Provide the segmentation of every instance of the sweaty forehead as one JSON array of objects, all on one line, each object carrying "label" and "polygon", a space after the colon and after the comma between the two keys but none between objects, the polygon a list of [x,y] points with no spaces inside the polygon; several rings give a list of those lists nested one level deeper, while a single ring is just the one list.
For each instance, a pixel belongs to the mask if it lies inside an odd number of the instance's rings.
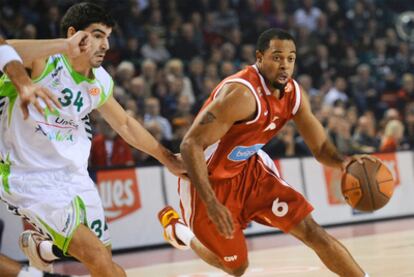
[{"label": "sweaty forehead", "polygon": [[291,53],[296,53],[296,49],[295,45],[293,41],[289,40],[272,39],[269,43],[269,48],[266,50],[270,53],[279,52],[288,54]]}]

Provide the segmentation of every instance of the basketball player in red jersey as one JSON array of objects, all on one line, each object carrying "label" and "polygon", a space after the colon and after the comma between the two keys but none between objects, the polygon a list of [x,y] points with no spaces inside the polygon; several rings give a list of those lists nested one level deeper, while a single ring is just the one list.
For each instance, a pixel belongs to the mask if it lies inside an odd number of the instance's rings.
[{"label": "basketball player in red jersey", "polygon": [[342,168],[348,163],[329,140],[322,126],[312,113],[306,94],[296,81],[292,79],[296,57],[296,49],[294,39],[290,34],[278,29],[269,29],[261,34],[257,42],[256,63],[225,79],[218,85],[204,105],[181,144],[181,154],[188,171],[191,183],[181,179],[179,189],[183,222],[171,207],[164,208],[158,215],[165,230],[164,237],[177,248],[191,248],[206,262],[234,276],[242,276],[248,266],[246,242],[242,231],[251,220],[277,228],[291,234],[313,249],[327,267],[340,276],[355,277],[367,276],[343,245],[330,235],[313,220],[310,214],[313,208],[303,196],[281,178],[272,160],[261,148],[280,130],[287,121],[293,119],[301,135],[317,160],[327,166]]}]

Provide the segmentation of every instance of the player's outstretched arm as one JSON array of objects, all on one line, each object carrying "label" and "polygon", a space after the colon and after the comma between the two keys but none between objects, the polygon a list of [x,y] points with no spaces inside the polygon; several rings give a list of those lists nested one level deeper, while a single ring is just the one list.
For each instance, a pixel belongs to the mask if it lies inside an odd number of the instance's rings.
[{"label": "player's outstretched arm", "polygon": [[233,224],[230,212],[217,199],[211,187],[208,177],[208,171],[204,155],[205,148],[217,142],[233,125],[236,122],[248,120],[254,117],[256,112],[256,100],[248,88],[240,84],[230,84],[224,86],[221,90],[217,98],[212,102],[197,116],[190,129],[183,139],[181,146],[181,153],[190,178],[202,200],[206,205],[210,219],[215,223],[219,232],[224,236],[230,238],[233,232]]},{"label": "player's outstretched arm", "polygon": [[[89,33],[82,31],[78,31],[72,36],[68,38],[36,40],[7,40],[7,43],[14,47],[21,57],[26,68],[32,68],[35,63],[45,62],[48,57],[57,54],[65,54],[71,57],[75,57],[79,55],[83,52],[88,51],[90,47]],[[36,76],[31,76],[35,78]]]},{"label": "player's outstretched arm", "polygon": [[102,116],[117,133],[128,143],[132,146],[154,157],[167,167],[173,174],[181,177],[185,177],[185,170],[183,165],[176,155],[172,153],[157,141],[137,120],[127,114],[126,112],[116,100],[111,96],[98,110]]},{"label": "player's outstretched arm", "polygon": [[346,157],[338,151],[334,144],[329,139],[321,123],[316,118],[311,111],[310,104],[305,91],[301,88],[302,94],[302,103],[295,117],[293,118],[298,130],[314,156],[318,161],[325,165],[338,168],[345,169],[351,162],[355,160],[360,163],[364,163],[363,159],[368,159],[374,162],[378,161],[374,156],[366,155],[354,155],[350,157]]},{"label": "player's outstretched arm", "polygon": [[3,71],[9,78],[16,88],[20,98],[20,104],[25,120],[29,114],[28,105],[31,104],[42,114],[43,110],[40,105],[38,98],[42,100],[51,110],[53,108],[51,103],[54,103],[57,107],[61,107],[57,99],[47,90],[35,84],[33,84],[22,63],[20,57],[12,47],[8,45],[4,40],[0,38],[0,71]]},{"label": "player's outstretched arm", "polygon": [[321,123],[319,122],[311,111],[310,104],[306,93],[301,87],[302,95],[302,101],[299,109],[293,119],[300,134],[316,159],[323,164],[332,167],[343,168],[345,161],[345,157],[340,153],[338,151],[334,145],[329,139]]}]

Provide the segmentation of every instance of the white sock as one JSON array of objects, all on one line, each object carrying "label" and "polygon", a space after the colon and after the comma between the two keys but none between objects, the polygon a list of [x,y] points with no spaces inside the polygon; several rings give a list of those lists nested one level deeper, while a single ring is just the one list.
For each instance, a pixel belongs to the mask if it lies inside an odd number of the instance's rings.
[{"label": "white sock", "polygon": [[191,241],[195,236],[194,234],[188,226],[180,224],[176,224],[175,227],[175,231],[177,236],[185,245],[190,247],[191,245]]},{"label": "white sock", "polygon": [[369,277],[368,273],[365,273],[364,277]]},{"label": "white sock", "polygon": [[43,277],[43,272],[42,272],[37,269],[33,267],[28,266],[30,267],[23,266],[18,275],[16,276],[19,277]]},{"label": "white sock", "polygon": [[41,258],[45,260],[46,261],[53,261],[59,259],[56,255],[55,256],[52,249],[53,245],[52,241],[47,240],[40,242],[39,250]]}]

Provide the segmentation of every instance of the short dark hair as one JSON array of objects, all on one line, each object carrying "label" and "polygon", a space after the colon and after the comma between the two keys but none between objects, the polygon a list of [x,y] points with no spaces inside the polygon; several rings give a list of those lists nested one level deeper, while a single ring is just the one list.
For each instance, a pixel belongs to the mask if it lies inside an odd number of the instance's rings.
[{"label": "short dark hair", "polygon": [[289,33],[281,29],[273,28],[271,28],[261,33],[257,41],[256,49],[261,52],[264,52],[269,46],[269,44],[272,39],[289,40],[293,41],[295,44],[295,40],[293,36]]},{"label": "short dark hair", "polygon": [[115,22],[112,16],[104,9],[100,6],[89,2],[85,2],[83,3],[79,3],[74,5],[69,8],[63,17],[60,25],[61,35],[66,38],[66,34],[69,27],[74,27],[77,31],[86,29],[90,25],[96,23],[100,23],[107,26],[111,28],[115,26]]}]

